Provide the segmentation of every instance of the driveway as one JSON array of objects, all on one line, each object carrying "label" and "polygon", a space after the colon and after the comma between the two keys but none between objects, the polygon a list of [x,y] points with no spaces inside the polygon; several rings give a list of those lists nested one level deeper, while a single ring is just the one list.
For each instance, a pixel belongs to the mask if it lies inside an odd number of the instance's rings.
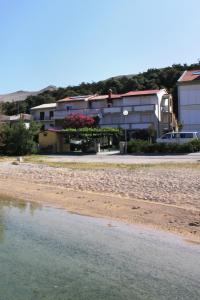
[{"label": "driveway", "polygon": [[63,155],[46,155],[45,157],[48,161],[57,162],[81,162],[86,163],[90,162],[105,163],[113,163],[136,164],[146,164],[165,163],[169,162],[176,163],[200,162],[200,152],[196,153],[189,154],[183,155],[120,155],[119,152],[103,152],[105,153],[100,153],[96,155],[83,155],[79,154]]}]

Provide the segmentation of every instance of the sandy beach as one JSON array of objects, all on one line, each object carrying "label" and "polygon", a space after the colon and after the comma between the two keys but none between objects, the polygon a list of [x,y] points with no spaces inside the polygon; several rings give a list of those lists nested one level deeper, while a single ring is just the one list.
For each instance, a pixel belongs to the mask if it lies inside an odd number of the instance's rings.
[{"label": "sandy beach", "polygon": [[74,213],[101,217],[110,219],[123,221],[128,223],[146,225],[156,228],[173,232],[183,235],[186,238],[196,241],[200,241],[200,167],[197,165],[171,165],[166,167],[162,165],[140,166],[132,168],[125,167],[106,167],[104,165],[93,168],[92,164],[85,167],[69,165],[59,166],[48,165],[47,163],[28,163],[13,164],[12,161],[2,161],[0,164],[0,179],[1,197],[9,197],[31,201],[66,209]]}]

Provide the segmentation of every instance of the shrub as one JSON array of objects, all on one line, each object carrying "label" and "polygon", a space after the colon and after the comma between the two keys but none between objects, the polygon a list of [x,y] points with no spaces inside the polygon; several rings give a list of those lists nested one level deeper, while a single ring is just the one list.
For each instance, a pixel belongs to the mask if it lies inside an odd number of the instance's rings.
[{"label": "shrub", "polygon": [[194,140],[188,143],[182,144],[168,143],[170,144],[164,143],[154,143],[152,144],[146,141],[140,140],[132,140],[128,142],[128,145],[127,149],[128,153],[189,153],[196,152],[200,151],[200,140]]},{"label": "shrub", "polygon": [[130,140],[132,141],[128,142],[127,148],[127,152],[130,153],[139,153],[146,152],[147,148],[149,144],[149,142],[148,141],[140,140]]},{"label": "shrub", "polygon": [[150,141],[155,140],[156,136],[156,131],[154,127],[150,125],[148,129],[137,129],[133,130],[131,134],[131,138],[135,139],[144,140],[149,140],[147,141],[152,140]]},{"label": "shrub", "polygon": [[197,139],[190,142],[190,144],[191,144],[193,148],[193,152],[197,152],[200,151],[200,139]]},{"label": "shrub", "polygon": [[178,145],[177,146],[177,147],[174,152],[179,153],[190,153],[194,152],[194,149],[191,143],[184,143],[186,144]]}]

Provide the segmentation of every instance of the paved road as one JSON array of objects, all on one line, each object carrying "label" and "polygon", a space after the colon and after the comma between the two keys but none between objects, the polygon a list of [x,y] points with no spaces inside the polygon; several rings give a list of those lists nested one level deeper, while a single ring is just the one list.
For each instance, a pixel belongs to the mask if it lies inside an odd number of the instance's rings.
[{"label": "paved road", "polygon": [[121,155],[117,152],[104,152],[106,153],[102,153],[95,155],[74,155],[76,154],[70,155],[51,155],[45,156],[48,161],[59,162],[91,162],[114,163],[137,164],[146,164],[153,163],[151,164],[160,163],[165,163],[169,162],[178,163],[199,162],[200,164],[200,152],[184,155]]}]

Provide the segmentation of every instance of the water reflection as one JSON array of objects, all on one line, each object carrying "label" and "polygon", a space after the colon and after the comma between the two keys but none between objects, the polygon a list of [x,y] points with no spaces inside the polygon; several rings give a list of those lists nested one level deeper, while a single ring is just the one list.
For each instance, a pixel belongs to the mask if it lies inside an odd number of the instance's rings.
[{"label": "water reflection", "polygon": [[1,205],[0,206],[0,243],[3,242],[4,238],[4,224],[3,213]]},{"label": "water reflection", "polygon": [[0,193],[0,209],[7,207],[8,208],[17,208],[22,212],[24,212],[26,209],[32,215],[33,215],[35,211],[42,208],[42,205],[38,203],[34,202],[25,201],[21,200],[17,200],[9,198],[6,198],[4,195],[3,197]]},{"label": "water reflection", "polygon": [[34,213],[42,207],[40,204],[33,202],[29,202],[16,200],[8,198],[5,196],[0,195],[0,242],[1,244],[4,240],[5,236],[5,227],[6,219],[5,215],[6,215],[8,209],[11,209],[16,208],[22,213],[26,212],[25,211],[32,216],[34,216]]},{"label": "water reflection", "polygon": [[200,294],[200,247],[186,245],[176,237],[143,230],[134,227],[113,222],[117,226],[107,227],[108,221],[71,214],[48,207],[42,207],[38,204],[12,200],[10,201],[0,201],[0,213],[1,235],[0,252],[0,299],[7,300],[15,299],[16,300],[41,299],[56,300],[67,299],[80,300],[85,299],[90,300],[130,300],[134,299],[147,300],[185,299],[200,300]]}]

